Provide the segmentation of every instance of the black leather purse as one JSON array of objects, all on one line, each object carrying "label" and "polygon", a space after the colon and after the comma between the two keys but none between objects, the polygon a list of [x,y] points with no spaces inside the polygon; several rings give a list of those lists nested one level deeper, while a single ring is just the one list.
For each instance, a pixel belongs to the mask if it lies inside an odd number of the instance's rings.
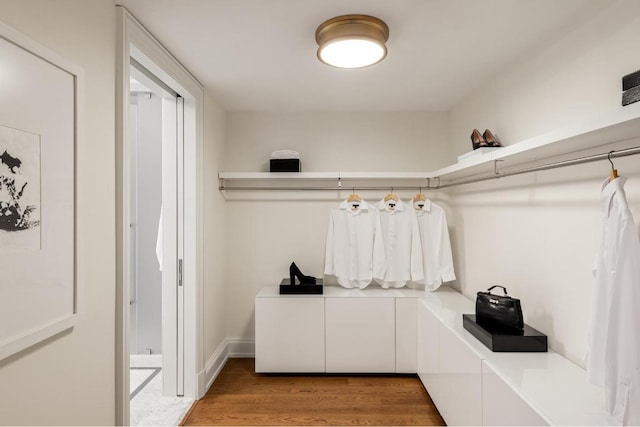
[{"label": "black leather purse", "polygon": [[[524,325],[521,305],[519,299],[508,296],[506,288],[498,285],[494,285],[485,292],[478,292],[476,302],[476,323],[484,328],[498,333],[518,335],[523,333]],[[497,287],[502,288],[505,296],[492,294],[491,290]]]}]

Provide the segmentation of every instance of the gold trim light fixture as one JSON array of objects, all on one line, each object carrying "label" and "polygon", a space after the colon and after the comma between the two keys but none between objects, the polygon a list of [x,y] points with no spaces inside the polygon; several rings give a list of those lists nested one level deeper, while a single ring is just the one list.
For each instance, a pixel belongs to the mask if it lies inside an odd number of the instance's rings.
[{"label": "gold trim light fixture", "polygon": [[338,68],[360,68],[378,63],[386,57],[387,51],[385,44],[389,36],[389,28],[382,20],[368,15],[351,14],[335,17],[324,22],[317,29],[315,35],[319,47],[317,53],[318,59],[324,63]]}]

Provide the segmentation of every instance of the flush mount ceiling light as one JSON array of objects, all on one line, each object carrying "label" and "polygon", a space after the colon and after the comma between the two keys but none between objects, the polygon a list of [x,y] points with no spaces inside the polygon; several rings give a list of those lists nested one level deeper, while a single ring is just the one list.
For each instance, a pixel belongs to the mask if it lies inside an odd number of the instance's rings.
[{"label": "flush mount ceiling light", "polygon": [[386,57],[387,51],[385,44],[389,36],[388,26],[380,19],[366,15],[351,14],[339,16],[326,21],[317,28],[315,35],[319,47],[317,53],[318,58],[325,64],[341,68],[360,68],[375,64]]}]

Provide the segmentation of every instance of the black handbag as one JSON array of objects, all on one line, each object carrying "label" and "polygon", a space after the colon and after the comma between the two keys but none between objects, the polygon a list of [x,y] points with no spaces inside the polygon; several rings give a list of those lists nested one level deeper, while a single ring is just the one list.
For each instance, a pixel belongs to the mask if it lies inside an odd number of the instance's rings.
[{"label": "black handbag", "polygon": [[[484,328],[498,333],[518,335],[523,333],[524,325],[521,305],[519,299],[508,296],[506,288],[498,285],[494,285],[485,292],[478,292],[476,302],[476,323]],[[502,288],[505,296],[492,294],[491,290],[497,287]]]}]

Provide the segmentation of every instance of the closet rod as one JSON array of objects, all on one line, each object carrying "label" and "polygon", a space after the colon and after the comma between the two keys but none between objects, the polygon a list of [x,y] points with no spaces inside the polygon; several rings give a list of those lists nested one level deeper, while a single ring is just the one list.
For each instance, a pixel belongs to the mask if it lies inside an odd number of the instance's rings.
[{"label": "closet rod", "polygon": [[601,160],[606,160],[610,157],[611,158],[623,157],[640,154],[640,147],[633,147],[627,149],[615,150],[610,153],[604,153],[568,160],[556,162],[539,166],[533,167],[507,172],[495,172],[495,174],[479,178],[474,178],[440,185],[433,188],[438,189],[446,188],[454,186],[480,182],[511,176],[535,172],[588,163]]},{"label": "closet rod", "polygon": [[241,190],[258,191],[262,190],[275,191],[284,191],[288,190],[303,191],[315,190],[328,191],[348,191],[350,192],[354,190],[359,191],[389,191],[392,187],[394,191],[399,190],[408,190],[415,191],[420,188],[423,190],[432,190],[436,187],[418,186],[417,185],[411,186],[398,186],[394,185],[392,186],[377,187],[359,186],[351,187],[345,186],[341,188],[335,186],[329,187],[273,187],[269,186],[239,187],[230,187],[220,186],[218,190]]}]

